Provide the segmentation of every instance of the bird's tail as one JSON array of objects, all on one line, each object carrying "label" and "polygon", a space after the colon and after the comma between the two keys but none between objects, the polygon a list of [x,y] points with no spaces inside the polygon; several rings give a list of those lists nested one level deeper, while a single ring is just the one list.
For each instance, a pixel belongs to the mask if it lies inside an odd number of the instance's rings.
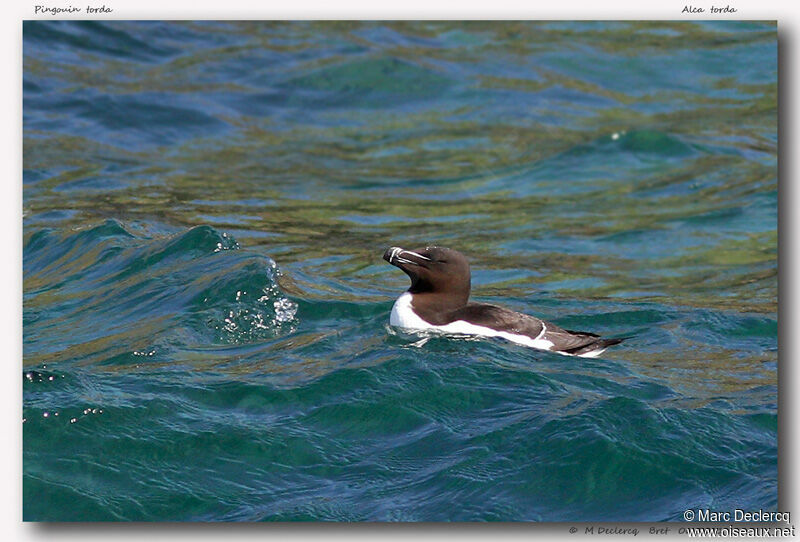
[{"label": "bird's tail", "polygon": [[629,338],[630,337],[612,338],[607,339],[598,337],[596,341],[563,351],[573,355],[584,357],[596,357],[609,347],[620,343]]}]

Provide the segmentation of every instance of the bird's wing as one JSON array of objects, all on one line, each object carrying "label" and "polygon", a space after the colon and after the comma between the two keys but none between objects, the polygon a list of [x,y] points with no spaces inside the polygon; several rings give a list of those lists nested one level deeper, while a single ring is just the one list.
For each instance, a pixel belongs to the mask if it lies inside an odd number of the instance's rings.
[{"label": "bird's wing", "polygon": [[605,341],[594,333],[565,330],[554,324],[526,314],[520,313],[494,305],[478,303],[470,303],[455,311],[452,316],[453,320],[463,319],[474,324],[509,333],[547,340],[553,343],[551,350],[571,353],[581,351],[592,345],[599,345]]}]

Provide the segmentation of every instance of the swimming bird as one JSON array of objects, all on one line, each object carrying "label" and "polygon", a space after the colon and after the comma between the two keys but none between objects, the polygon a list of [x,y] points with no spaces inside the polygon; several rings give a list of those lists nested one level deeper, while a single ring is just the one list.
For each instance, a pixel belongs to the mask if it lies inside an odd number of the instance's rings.
[{"label": "swimming bird", "polygon": [[404,271],[411,279],[411,287],[398,298],[393,307],[390,318],[390,325],[409,330],[428,330],[451,334],[462,334],[486,337],[500,337],[525,346],[566,355],[586,357],[597,357],[608,347],[623,342],[623,338],[603,338],[593,333],[566,330],[533,316],[516,312],[499,306],[469,301],[471,282],[470,268],[466,258],[458,251],[442,247],[432,246],[409,251],[395,246],[387,249],[383,257],[386,261]]}]

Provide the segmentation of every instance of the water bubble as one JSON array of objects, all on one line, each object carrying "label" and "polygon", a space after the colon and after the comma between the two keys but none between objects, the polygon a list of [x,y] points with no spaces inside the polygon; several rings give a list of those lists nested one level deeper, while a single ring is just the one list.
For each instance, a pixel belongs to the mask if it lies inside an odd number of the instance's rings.
[{"label": "water bubble", "polygon": [[275,318],[276,322],[281,323],[289,322],[293,320],[298,309],[297,304],[286,298],[281,298],[283,299],[276,300],[273,304],[275,311]]},{"label": "water bubble", "polygon": [[134,350],[133,355],[143,357],[152,357],[155,353],[155,349],[148,351],[135,351]]}]

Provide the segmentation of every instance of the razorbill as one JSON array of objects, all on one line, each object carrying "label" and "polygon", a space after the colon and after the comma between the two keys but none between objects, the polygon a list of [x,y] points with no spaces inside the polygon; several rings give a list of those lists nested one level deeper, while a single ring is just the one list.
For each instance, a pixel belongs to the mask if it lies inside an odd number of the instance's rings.
[{"label": "razorbill", "polygon": [[383,257],[386,261],[404,271],[411,279],[411,287],[396,300],[391,313],[389,325],[410,330],[429,330],[452,334],[462,334],[489,337],[499,337],[533,348],[582,357],[597,357],[608,347],[623,342],[621,338],[606,339],[592,333],[569,331],[535,317],[519,313],[495,305],[469,302],[471,280],[469,264],[463,254],[451,249],[433,246],[414,250],[407,250],[397,247],[387,249]]}]

